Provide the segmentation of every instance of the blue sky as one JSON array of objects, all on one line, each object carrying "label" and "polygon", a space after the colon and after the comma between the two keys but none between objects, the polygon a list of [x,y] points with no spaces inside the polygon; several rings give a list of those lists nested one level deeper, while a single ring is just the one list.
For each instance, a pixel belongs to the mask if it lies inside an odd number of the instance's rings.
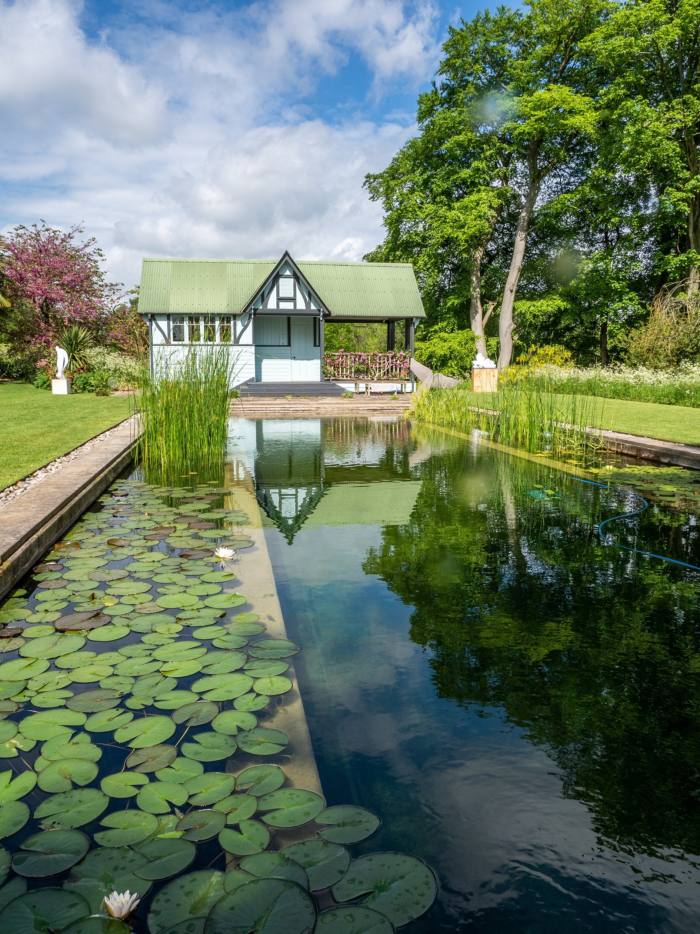
[{"label": "blue sky", "polygon": [[41,219],[64,228],[81,222],[105,249],[110,274],[129,286],[137,281],[143,255],[208,256],[275,256],[287,248],[300,258],[358,259],[382,239],[380,207],[369,202],[361,184],[366,172],[381,169],[413,131],[416,95],[430,84],[449,25],[493,3],[465,0],[457,4],[435,0],[257,0],[249,3],[148,0],[0,0],[0,35],[12,37],[0,59],[0,229]]}]

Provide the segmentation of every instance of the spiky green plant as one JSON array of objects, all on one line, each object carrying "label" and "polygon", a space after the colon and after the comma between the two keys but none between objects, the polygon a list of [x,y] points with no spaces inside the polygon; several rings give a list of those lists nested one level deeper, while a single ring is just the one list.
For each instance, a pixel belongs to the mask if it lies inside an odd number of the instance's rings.
[{"label": "spiky green plant", "polygon": [[214,479],[222,476],[226,446],[231,382],[233,374],[233,364],[227,348],[213,348],[199,354],[191,351],[182,361],[165,363],[152,374],[143,374],[137,403],[142,431],[137,444],[137,456],[149,482],[179,484],[194,479]]},{"label": "spiky green plant", "polygon": [[602,444],[598,434],[587,429],[600,422],[598,411],[601,401],[586,396],[558,394],[540,382],[530,384],[525,380],[502,383],[497,393],[483,394],[472,393],[466,385],[450,389],[436,389],[416,393],[410,414],[417,420],[462,431],[469,431],[475,428],[487,432],[492,440],[508,446],[521,448],[532,453],[549,453],[559,457],[574,455],[585,458],[600,451]]},{"label": "spiky green plant", "polygon": [[67,370],[72,374],[87,368],[89,363],[89,352],[93,345],[93,337],[89,330],[81,325],[74,324],[65,327],[58,337],[58,343],[66,352],[68,356]]}]

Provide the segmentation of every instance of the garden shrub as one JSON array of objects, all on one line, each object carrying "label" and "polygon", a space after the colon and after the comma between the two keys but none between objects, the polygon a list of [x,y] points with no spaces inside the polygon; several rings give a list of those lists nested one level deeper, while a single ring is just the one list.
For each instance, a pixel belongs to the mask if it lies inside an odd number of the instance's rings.
[{"label": "garden shrub", "polygon": [[[472,331],[467,329],[453,332],[443,331],[432,331],[425,340],[416,341],[414,356],[418,361],[436,372],[459,378],[465,378],[470,374],[472,363],[476,355],[476,338]],[[488,353],[492,356],[496,354],[496,340],[490,337],[487,341]]]},{"label": "garden shrub", "polygon": [[633,331],[629,340],[627,354],[627,362],[633,365],[641,365],[657,368],[672,367],[684,363],[700,363],[700,302],[687,300],[684,295],[668,293],[657,297],[648,321],[640,328]]},{"label": "garden shrub", "polygon": [[561,368],[568,368],[574,366],[573,356],[570,350],[559,344],[547,344],[542,346],[532,345],[523,353],[517,357],[516,363],[525,366],[535,369],[544,366],[555,366]]}]

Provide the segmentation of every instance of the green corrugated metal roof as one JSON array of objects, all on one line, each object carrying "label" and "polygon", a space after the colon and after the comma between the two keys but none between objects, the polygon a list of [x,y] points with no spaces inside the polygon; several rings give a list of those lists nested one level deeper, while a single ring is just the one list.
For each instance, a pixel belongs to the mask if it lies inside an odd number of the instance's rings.
[{"label": "green corrugated metal roof", "polygon": [[[218,260],[144,259],[138,310],[143,314],[174,313],[190,314],[199,313],[242,313],[277,265],[276,260]],[[301,261],[296,264],[334,319],[421,318],[425,316],[412,265],[400,263],[353,263],[310,261]]]}]

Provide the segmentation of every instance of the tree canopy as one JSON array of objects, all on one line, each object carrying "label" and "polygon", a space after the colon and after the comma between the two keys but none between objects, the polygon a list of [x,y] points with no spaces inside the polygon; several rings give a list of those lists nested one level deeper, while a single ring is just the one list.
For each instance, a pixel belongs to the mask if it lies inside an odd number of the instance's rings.
[{"label": "tree canopy", "polygon": [[418,130],[383,171],[366,177],[369,195],[384,206],[386,237],[369,258],[413,261],[419,277],[431,326],[453,331],[470,326],[483,353],[486,334],[499,334],[499,365],[511,363],[514,342],[526,346],[535,340],[562,343],[583,359],[596,357],[603,363],[624,351],[630,332],[646,319],[653,297],[670,283],[683,280],[685,293],[691,300],[700,287],[700,2],[696,0],[530,0],[523,8],[484,12],[450,30],[432,89],[419,96],[417,115]]}]

